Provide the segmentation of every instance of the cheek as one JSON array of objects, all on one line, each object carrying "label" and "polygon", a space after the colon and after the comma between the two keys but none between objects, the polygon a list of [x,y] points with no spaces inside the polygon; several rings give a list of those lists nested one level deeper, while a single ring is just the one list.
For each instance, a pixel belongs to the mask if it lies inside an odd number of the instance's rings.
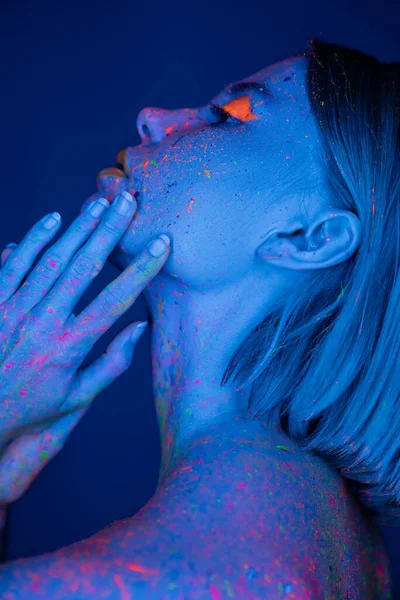
[{"label": "cheek", "polygon": [[226,231],[222,222],[218,224],[208,219],[207,226],[193,226],[194,231],[191,236],[186,236],[184,240],[179,243],[173,265],[167,265],[167,272],[176,277],[182,282],[194,289],[216,287],[228,284],[244,274],[248,262],[244,248],[244,241],[239,238],[240,230],[236,232],[234,230]]}]

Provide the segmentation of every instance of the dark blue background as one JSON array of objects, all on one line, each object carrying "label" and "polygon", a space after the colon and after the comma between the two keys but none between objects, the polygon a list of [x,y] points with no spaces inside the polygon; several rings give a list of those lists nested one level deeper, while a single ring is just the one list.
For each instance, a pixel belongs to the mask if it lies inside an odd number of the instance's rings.
[{"label": "dark blue background", "polygon": [[[2,215],[0,222],[0,245],[19,241],[36,220],[55,209],[62,214],[65,229],[76,216],[81,203],[95,191],[95,176],[102,167],[113,166],[118,149],[139,143],[134,120],[143,106],[171,108],[203,105],[225,85],[302,50],[312,34],[368,52],[385,61],[400,61],[400,2],[365,2],[361,0],[301,3],[297,0],[237,2],[139,2],[129,1],[64,3],[14,0],[0,5],[0,78],[1,160],[0,192]],[[49,464],[22,499],[9,507],[8,560],[50,551],[89,536],[116,519],[132,515],[144,505],[155,489],[160,457],[159,438],[152,394],[149,336],[147,331],[139,342],[131,369],[98,397],[68,441],[63,451]],[[144,302],[142,298],[96,345],[87,360],[99,355],[120,328],[137,319],[147,320]],[[108,264],[76,309],[81,310],[118,272]],[[392,557],[392,566],[397,588],[398,530],[383,529]]]}]

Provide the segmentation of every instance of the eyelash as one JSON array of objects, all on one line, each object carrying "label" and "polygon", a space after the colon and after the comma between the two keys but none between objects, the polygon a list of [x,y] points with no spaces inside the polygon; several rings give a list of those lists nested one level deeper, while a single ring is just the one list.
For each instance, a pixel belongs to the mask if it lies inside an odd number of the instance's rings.
[{"label": "eyelash", "polygon": [[221,124],[222,123],[226,123],[230,118],[232,124],[241,124],[242,122],[241,120],[234,117],[227,111],[225,109],[220,106],[219,106],[212,103],[211,102],[210,107],[213,113],[217,115],[220,119]]}]

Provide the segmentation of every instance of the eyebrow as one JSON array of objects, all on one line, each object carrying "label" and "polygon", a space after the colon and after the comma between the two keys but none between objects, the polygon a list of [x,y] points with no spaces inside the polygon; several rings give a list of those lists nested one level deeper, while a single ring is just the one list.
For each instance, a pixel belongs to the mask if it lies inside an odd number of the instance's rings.
[{"label": "eyebrow", "polygon": [[268,96],[275,99],[276,98],[270,89],[264,82],[260,81],[244,81],[233,84],[228,88],[228,92],[233,94],[245,91],[250,89],[256,91],[264,96]]}]

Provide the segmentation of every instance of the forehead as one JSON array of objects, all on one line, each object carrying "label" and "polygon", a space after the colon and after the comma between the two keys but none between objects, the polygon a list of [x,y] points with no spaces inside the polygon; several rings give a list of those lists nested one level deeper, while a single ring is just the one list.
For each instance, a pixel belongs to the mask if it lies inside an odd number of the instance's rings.
[{"label": "forehead", "polygon": [[274,94],[279,98],[282,93],[291,93],[306,94],[307,69],[308,65],[308,58],[304,56],[295,56],[273,64],[262,69],[243,79],[243,81],[253,81],[255,80],[265,82]]}]

